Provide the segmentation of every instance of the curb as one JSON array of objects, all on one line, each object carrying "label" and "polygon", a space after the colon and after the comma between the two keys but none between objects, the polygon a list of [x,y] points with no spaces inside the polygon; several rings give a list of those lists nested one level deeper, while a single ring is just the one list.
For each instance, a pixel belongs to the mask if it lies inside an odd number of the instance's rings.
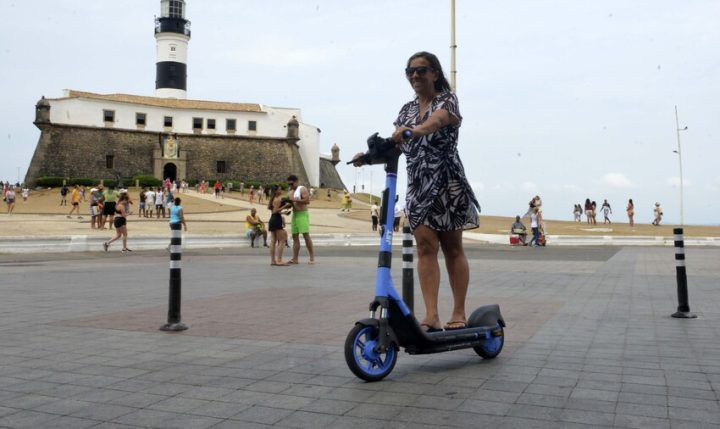
[{"label": "curb", "polygon": [[[30,237],[25,236],[11,237],[0,237],[0,253],[46,253],[102,251],[105,238],[85,235]],[[602,245],[619,246],[674,246],[673,237],[607,236],[573,236],[547,235],[549,246],[598,246]],[[236,248],[249,246],[245,234],[223,235],[198,235],[184,234],[182,248],[189,249],[216,248]],[[314,246],[374,246],[378,244],[378,236],[373,233],[356,233],[352,234],[313,234],[312,238]],[[166,248],[170,240],[170,236],[139,236],[130,238],[131,248],[139,250],[154,250]],[[488,234],[465,232],[463,237],[468,241],[501,245],[509,245],[507,234]],[[720,237],[705,237],[689,238],[685,237],[685,246],[705,246],[720,247]],[[401,246],[402,242],[402,233],[393,236],[393,245]]]}]

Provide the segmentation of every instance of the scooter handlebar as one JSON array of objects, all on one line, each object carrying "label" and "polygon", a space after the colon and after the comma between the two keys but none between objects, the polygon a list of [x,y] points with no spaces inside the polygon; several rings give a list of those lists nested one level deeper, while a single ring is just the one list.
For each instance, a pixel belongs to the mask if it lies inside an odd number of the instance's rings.
[{"label": "scooter handlebar", "polygon": [[[385,138],[379,137],[378,133],[376,132],[367,139],[368,150],[359,158],[355,158],[345,164],[351,165],[360,160],[362,160],[362,164],[372,165],[373,164],[385,163],[388,157],[393,156],[399,156],[400,152],[394,140],[390,138]],[[412,131],[406,129],[403,133],[403,138],[408,139],[412,137]]]}]

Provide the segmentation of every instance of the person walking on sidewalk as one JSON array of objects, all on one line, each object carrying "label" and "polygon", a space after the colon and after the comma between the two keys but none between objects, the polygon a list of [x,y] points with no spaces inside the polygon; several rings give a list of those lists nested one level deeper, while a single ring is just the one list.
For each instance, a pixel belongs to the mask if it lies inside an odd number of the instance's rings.
[{"label": "person walking on sidewalk", "polygon": [[78,185],[76,184],[73,189],[71,193],[71,201],[72,207],[70,212],[67,216],[67,218],[71,218],[73,213],[76,213],[78,219],[83,219],[80,215],[80,210],[79,206],[81,199],[81,195],[80,190]]},{"label": "person walking on sidewalk", "polygon": [[528,246],[535,247],[540,247],[540,227],[542,224],[542,216],[538,207],[533,208],[533,213],[531,213],[531,225],[533,236]]},{"label": "person walking on sidewalk", "polygon": [[654,219],[652,223],[655,226],[660,226],[662,219],[663,214],[661,206],[659,202],[655,202],[654,215]]},{"label": "person walking on sidewalk", "polygon": [[185,232],[187,232],[187,228],[186,223],[184,217],[184,213],[183,208],[181,204],[181,198],[177,197],[174,200],[172,205],[169,210],[169,225],[177,224],[181,224]]},{"label": "person walking on sidewalk", "polygon": [[634,204],[632,199],[629,199],[626,209],[630,227],[634,227]]},{"label": "person walking on sidewalk", "polygon": [[113,208],[115,213],[113,224],[116,230],[116,236],[103,244],[103,248],[107,252],[111,244],[115,241],[122,238],[123,247],[121,252],[128,252],[132,251],[127,246],[128,237],[127,224],[128,202],[128,197],[127,193],[122,193]]},{"label": "person walking on sidewalk", "polygon": [[604,223],[612,224],[611,219],[610,221],[609,215],[612,214],[612,210],[609,203],[608,203],[607,199],[605,199],[602,206],[601,207],[601,211],[603,212],[604,218]]},{"label": "person walking on sidewalk", "polygon": [[377,231],[378,227],[379,219],[379,208],[376,202],[373,199],[373,203],[370,210],[372,225],[372,231]]},{"label": "person walking on sidewalk", "polygon": [[299,181],[297,175],[290,175],[287,179],[289,187],[289,198],[293,206],[293,213],[291,223],[291,229],[293,240],[293,257],[290,263],[297,264],[298,262],[300,247],[299,235],[302,234],[306,245],[309,257],[309,264],[314,264],[315,260],[314,255],[313,244],[310,235],[310,221],[308,209],[308,205],[310,201],[309,193],[306,187],[299,185]]}]

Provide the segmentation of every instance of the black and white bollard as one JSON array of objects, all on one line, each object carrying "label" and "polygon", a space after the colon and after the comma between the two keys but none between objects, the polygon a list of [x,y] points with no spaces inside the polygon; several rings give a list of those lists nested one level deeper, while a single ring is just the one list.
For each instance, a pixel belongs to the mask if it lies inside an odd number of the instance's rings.
[{"label": "black and white bollard", "polygon": [[690,312],[688,294],[684,247],[683,230],[682,228],[674,228],[674,240],[676,269],[677,285],[678,305],[677,312],[671,315],[675,318],[696,318],[697,316]]},{"label": "black and white bollard", "polygon": [[402,257],[403,265],[402,274],[402,294],[403,300],[409,308],[411,312],[414,312],[414,286],[413,241],[413,236],[409,226],[403,226]]},{"label": "black and white bollard", "polygon": [[182,242],[182,223],[171,223],[170,261],[169,298],[169,303],[167,323],[160,327],[160,330],[167,331],[182,331],[189,328],[181,322],[181,260],[182,252],[181,248]]}]

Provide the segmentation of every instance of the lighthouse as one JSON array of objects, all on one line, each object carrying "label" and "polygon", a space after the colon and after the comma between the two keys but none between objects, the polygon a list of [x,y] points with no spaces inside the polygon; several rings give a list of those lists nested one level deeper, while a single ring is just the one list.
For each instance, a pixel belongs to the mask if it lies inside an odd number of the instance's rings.
[{"label": "lighthouse", "polygon": [[186,99],[187,65],[187,53],[188,43],[191,37],[190,22],[185,18],[186,4],[185,0],[161,0],[161,14],[155,21],[156,57],[156,97],[182,99]]}]

